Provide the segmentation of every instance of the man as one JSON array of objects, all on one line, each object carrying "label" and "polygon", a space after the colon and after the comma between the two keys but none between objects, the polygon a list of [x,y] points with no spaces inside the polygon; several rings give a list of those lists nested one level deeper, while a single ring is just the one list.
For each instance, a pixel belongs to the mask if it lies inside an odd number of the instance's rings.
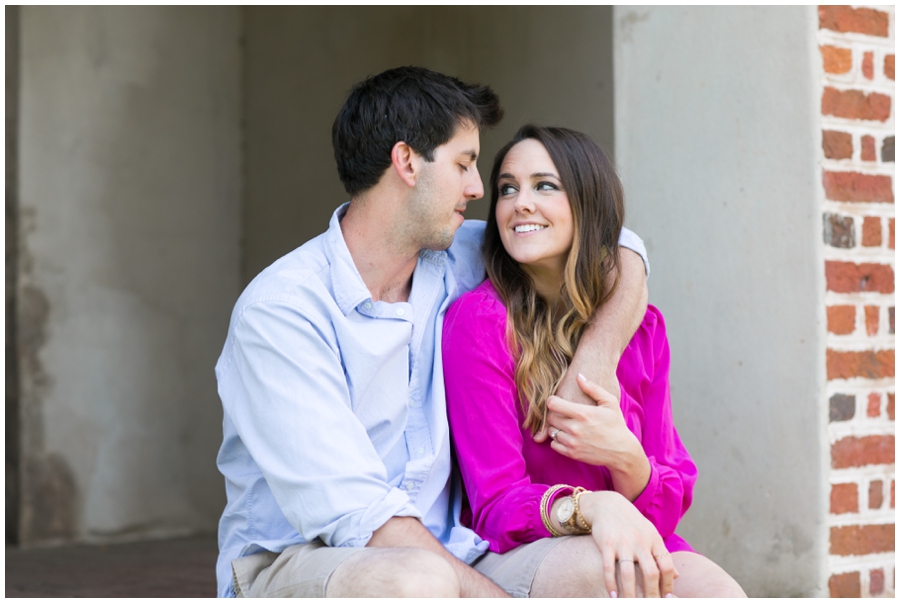
[{"label": "man", "polygon": [[[218,596],[506,596],[502,588],[470,566],[486,551],[488,543],[460,524],[461,493],[458,479],[451,478],[451,449],[446,414],[440,352],[441,319],[450,302],[485,279],[479,253],[484,224],[462,220],[468,202],[483,197],[483,188],[476,165],[480,129],[494,126],[503,115],[497,97],[488,87],[472,86],[423,68],[391,69],[353,88],[332,129],[339,174],[352,200],[334,212],[328,231],[272,264],[249,285],[235,305],[225,345],[216,370],[224,412],[224,439],[217,462],[226,480],[228,502],[219,526]],[[624,250],[620,289],[584,337],[594,343],[576,355],[574,366],[617,393],[614,373],[618,358],[640,321],[646,304],[643,265],[637,255]],[[571,378],[559,393],[570,400],[583,396]],[[575,567],[572,552],[554,557],[556,565]],[[540,558],[522,579],[532,583]]]}]

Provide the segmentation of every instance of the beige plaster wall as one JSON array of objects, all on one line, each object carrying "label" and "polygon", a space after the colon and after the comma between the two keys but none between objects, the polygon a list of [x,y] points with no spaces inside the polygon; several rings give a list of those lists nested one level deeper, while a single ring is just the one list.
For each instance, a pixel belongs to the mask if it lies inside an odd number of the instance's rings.
[{"label": "beige plaster wall", "polygon": [[214,530],[224,499],[222,480],[213,463],[221,437],[221,413],[212,369],[223,342],[232,303],[238,293],[241,177],[240,144],[240,8],[165,7],[25,7],[21,10],[20,217],[19,307],[23,465],[21,535],[23,544],[147,537]]},{"label": "beige plaster wall", "polygon": [[615,7],[616,153],[624,183],[631,226],[643,237],[651,256],[650,300],[665,313],[672,350],[671,387],[677,428],[701,471],[692,508],[680,526],[680,533],[737,577],[751,596],[806,596],[827,594],[823,580],[828,537],[825,530],[827,445],[820,393],[824,382],[823,293],[816,149],[818,142],[816,7]]},{"label": "beige plaster wall", "polygon": [[[493,155],[519,126],[529,121],[573,127],[588,132],[611,152],[613,145],[612,36],[611,7],[249,7],[245,9],[246,36],[245,75],[246,171],[246,201],[244,217],[244,283],[270,263],[325,229],[333,209],[348,199],[336,174],[331,145],[330,128],[350,86],[366,77],[394,66],[416,64],[494,87],[508,115],[496,130],[483,135],[479,168],[487,181]],[[478,202],[469,206],[468,217],[485,218],[488,203]]]}]

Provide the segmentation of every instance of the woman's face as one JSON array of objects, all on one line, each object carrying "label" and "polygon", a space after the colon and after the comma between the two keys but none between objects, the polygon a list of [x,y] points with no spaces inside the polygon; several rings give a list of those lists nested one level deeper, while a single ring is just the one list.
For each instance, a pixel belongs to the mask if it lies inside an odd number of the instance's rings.
[{"label": "woman's face", "polygon": [[566,193],[563,189],[557,169],[543,145],[536,140],[526,139],[512,147],[502,163],[498,180],[499,193],[496,208],[496,216],[502,242],[509,255],[523,266],[532,276],[544,279],[551,276],[561,279],[574,235],[574,223],[571,207]]}]

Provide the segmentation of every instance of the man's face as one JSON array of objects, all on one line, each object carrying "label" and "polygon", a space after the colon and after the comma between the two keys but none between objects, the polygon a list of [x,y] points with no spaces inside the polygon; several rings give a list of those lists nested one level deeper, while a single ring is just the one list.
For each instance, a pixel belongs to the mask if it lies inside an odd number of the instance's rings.
[{"label": "man's face", "polygon": [[422,166],[412,195],[408,203],[409,219],[407,223],[409,239],[421,249],[444,250],[450,246],[456,231],[463,222],[463,214],[469,201],[481,198],[484,192],[476,161],[480,149],[478,129],[471,123],[457,128],[453,137],[446,143],[435,149],[433,162],[422,161]]}]

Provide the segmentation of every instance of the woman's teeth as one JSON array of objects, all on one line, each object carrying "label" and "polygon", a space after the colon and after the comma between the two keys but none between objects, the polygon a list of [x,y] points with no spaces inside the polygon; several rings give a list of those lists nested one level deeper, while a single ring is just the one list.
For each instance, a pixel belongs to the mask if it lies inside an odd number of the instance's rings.
[{"label": "woman's teeth", "polygon": [[516,233],[521,233],[539,230],[546,228],[546,226],[534,224],[526,224],[524,225],[519,225],[514,228]]}]

